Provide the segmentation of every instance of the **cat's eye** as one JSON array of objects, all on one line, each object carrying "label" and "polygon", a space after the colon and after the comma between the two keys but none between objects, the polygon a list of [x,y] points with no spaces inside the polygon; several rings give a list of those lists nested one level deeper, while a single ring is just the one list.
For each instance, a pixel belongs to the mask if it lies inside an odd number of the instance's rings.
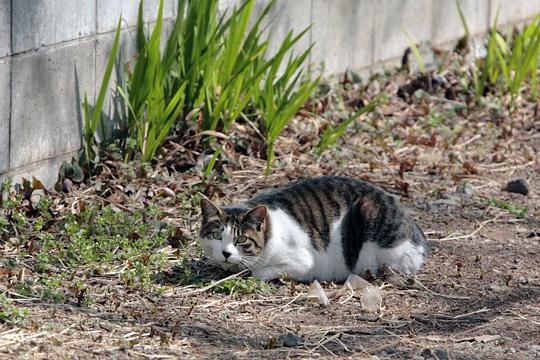
[{"label": "cat's eye", "polygon": [[216,231],[212,233],[212,237],[217,240],[221,240],[222,238],[222,234],[220,233],[222,232]]},{"label": "cat's eye", "polygon": [[238,238],[238,243],[244,243],[246,242],[248,238],[246,236],[242,235]]}]

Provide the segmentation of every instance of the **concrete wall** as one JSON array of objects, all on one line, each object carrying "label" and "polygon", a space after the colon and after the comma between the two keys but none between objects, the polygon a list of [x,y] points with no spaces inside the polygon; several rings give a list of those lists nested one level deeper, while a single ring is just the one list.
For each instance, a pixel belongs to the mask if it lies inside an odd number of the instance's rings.
[{"label": "concrete wall", "polygon": [[[34,175],[49,185],[54,183],[59,166],[64,159],[70,159],[80,148],[81,119],[80,101],[85,92],[92,102],[98,91],[118,18],[122,13],[124,32],[122,42],[123,52],[133,53],[134,34],[139,0],[0,0],[0,178],[13,177],[19,181],[21,177]],[[316,70],[322,62],[327,74],[341,73],[348,68],[361,69],[373,69],[380,65],[399,58],[408,44],[402,29],[407,30],[416,41],[426,40],[438,44],[451,42],[464,34],[453,0],[279,0],[270,15],[273,21],[269,29],[273,35],[270,48],[274,48],[290,29],[300,30],[312,24],[311,30],[299,47],[306,47],[311,41],[316,43],[310,59],[311,67]],[[461,0],[472,33],[485,33],[500,6],[499,24],[520,23],[540,11],[540,0]],[[176,13],[176,0],[164,0],[168,28]],[[155,20],[158,0],[145,0],[146,19]],[[238,0],[221,0],[222,9],[240,2]],[[256,10],[260,11],[268,1],[257,0]]]}]

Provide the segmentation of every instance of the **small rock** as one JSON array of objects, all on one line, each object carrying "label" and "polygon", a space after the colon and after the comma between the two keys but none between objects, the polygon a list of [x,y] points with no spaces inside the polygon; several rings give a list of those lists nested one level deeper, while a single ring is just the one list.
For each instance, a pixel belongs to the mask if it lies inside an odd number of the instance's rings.
[{"label": "small rock", "polygon": [[303,338],[297,336],[291,333],[287,333],[287,334],[279,336],[278,341],[279,344],[285,347],[293,347],[298,345],[299,344],[303,343]]},{"label": "small rock", "polygon": [[515,178],[508,182],[504,190],[509,192],[522,194],[524,195],[528,195],[529,191],[529,186],[526,180],[522,178]]},{"label": "small rock", "polygon": [[470,184],[468,183],[464,183],[459,185],[456,192],[461,195],[465,197],[469,198],[473,196],[475,191],[474,187]]},{"label": "small rock", "polygon": [[530,350],[537,352],[539,352],[540,354],[540,345],[531,345],[530,348]]},{"label": "small rock", "polygon": [[432,350],[432,351],[434,355],[435,355],[437,359],[442,360],[449,360],[449,357],[448,350],[440,348],[439,348]]}]

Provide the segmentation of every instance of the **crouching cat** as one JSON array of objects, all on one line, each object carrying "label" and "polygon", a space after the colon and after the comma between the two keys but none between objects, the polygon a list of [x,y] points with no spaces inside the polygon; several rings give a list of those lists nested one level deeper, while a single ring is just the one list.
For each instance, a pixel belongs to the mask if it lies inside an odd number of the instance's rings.
[{"label": "crouching cat", "polygon": [[255,277],[267,281],[283,276],[300,281],[343,281],[352,273],[364,276],[367,272],[376,275],[385,265],[408,274],[415,274],[423,264],[428,252],[428,246],[424,234],[414,221],[400,206],[393,197],[380,188],[364,181],[342,177],[330,177],[320,176],[299,181],[286,187],[264,191],[246,202],[221,208],[205,199],[201,200],[202,220],[200,239],[203,251],[210,260],[227,270],[250,269]]}]

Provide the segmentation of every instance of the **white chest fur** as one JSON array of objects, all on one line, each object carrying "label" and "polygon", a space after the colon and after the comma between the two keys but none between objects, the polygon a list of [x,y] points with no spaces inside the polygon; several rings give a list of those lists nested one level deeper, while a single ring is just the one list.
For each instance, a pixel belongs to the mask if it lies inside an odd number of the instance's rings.
[{"label": "white chest fur", "polygon": [[303,281],[310,281],[314,279],[323,280],[344,280],[350,273],[344,261],[341,239],[341,220],[335,222],[331,227],[330,242],[326,248],[319,251],[313,245],[308,233],[302,229],[295,219],[282,210],[278,209],[269,211],[271,227],[271,236],[263,252],[259,265],[262,266],[262,270],[255,273],[255,276],[267,279],[281,275],[285,275]]}]

